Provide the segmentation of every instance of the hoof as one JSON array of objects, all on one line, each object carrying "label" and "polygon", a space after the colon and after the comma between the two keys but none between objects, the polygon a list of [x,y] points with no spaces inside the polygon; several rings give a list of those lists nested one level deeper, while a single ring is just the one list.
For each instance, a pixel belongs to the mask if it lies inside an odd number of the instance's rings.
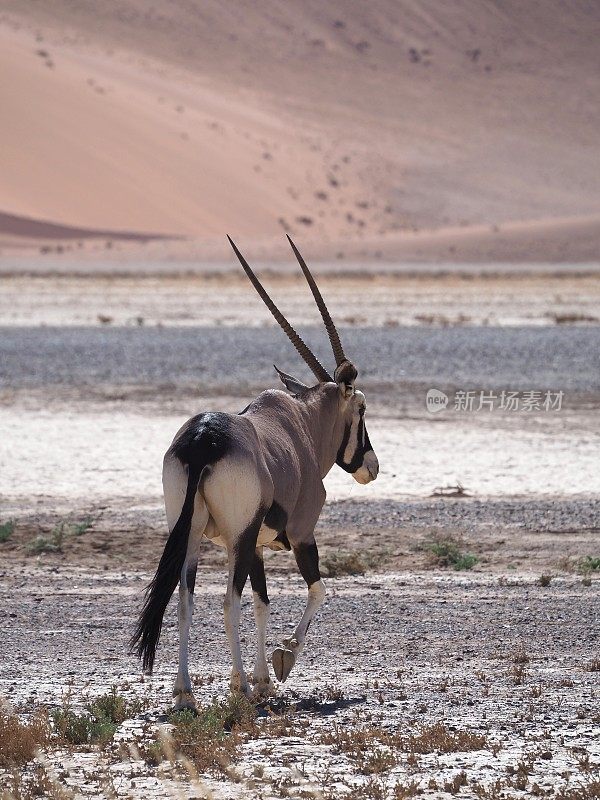
[{"label": "hoof", "polygon": [[272,662],[276,677],[281,683],[285,682],[295,663],[295,654],[291,649],[278,647],[273,651],[272,658]]},{"label": "hoof", "polygon": [[185,710],[189,710],[197,713],[197,703],[192,693],[183,691],[176,694],[175,697],[175,703],[173,709],[174,712]]},{"label": "hoof", "polygon": [[249,698],[252,696],[252,691],[249,686],[247,678],[245,674],[233,673],[230,682],[230,691],[233,693],[237,693],[242,694]]},{"label": "hoof", "polygon": [[252,695],[252,699],[259,700],[274,696],[277,693],[275,687],[270,678],[265,678],[267,679],[253,680],[254,687]]},{"label": "hoof", "polygon": [[240,684],[242,685],[230,686],[230,690],[232,694],[237,694],[244,695],[246,698],[251,699],[253,698],[253,691],[249,685],[250,684]]}]

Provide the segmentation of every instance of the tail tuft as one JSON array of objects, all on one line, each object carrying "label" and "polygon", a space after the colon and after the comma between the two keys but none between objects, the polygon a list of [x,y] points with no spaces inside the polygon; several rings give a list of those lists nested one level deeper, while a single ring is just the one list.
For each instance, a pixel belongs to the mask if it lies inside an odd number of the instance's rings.
[{"label": "tail tuft", "polygon": [[180,516],[172,530],[167,541],[156,572],[146,591],[146,596],[135,631],[129,643],[130,649],[141,658],[144,672],[151,673],[161,632],[164,614],[170,599],[177,586],[185,560],[194,507],[194,502],[200,476],[202,470],[190,465],[186,495]]}]

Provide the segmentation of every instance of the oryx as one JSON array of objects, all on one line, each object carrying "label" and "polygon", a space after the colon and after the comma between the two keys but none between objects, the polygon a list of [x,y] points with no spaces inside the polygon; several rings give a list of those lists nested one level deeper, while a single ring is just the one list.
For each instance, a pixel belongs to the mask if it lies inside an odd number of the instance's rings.
[{"label": "oryx", "polygon": [[291,550],[309,590],[305,611],[294,631],[271,655],[277,680],[285,681],[302,650],[309,624],[325,597],[314,530],[326,497],[323,479],[336,463],[363,485],[377,478],[379,466],[365,427],[365,396],[353,386],[358,372],[345,355],[335,327],[313,277],[292,240],[288,238],[325,323],[336,361],[333,379],[275,305],[231,239],[231,246],[254,287],[319,382],[311,387],[275,368],[288,391],[265,390],[240,413],[205,412],[193,417],[178,431],[163,460],[163,483],[167,520],[170,533],[155,575],[150,584],[132,642],[147,672],[152,669],[165,609],[179,581],[179,668],[174,688],[175,708],[195,707],[188,667],[188,644],[199,549],[203,535],[227,549],[229,573],[224,602],[225,625],[232,656],[231,688],[249,695],[251,690],[243,667],[239,637],[240,597],[249,574],[252,588],[258,639],[258,653],[253,675],[256,695],[264,695],[272,689],[265,650],[269,606],[262,553],[263,547]]}]

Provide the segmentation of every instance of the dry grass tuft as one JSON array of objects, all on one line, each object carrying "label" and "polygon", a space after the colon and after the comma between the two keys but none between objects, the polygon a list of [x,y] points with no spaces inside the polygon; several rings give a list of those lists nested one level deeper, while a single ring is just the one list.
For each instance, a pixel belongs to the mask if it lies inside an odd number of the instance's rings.
[{"label": "dry grass tuft", "polygon": [[47,744],[50,734],[50,726],[47,712],[43,709],[38,710],[29,722],[24,722],[15,714],[0,705],[0,767],[9,768],[22,765],[32,760],[37,750]]},{"label": "dry grass tuft", "polygon": [[319,743],[333,746],[336,752],[343,753],[356,762],[359,770],[365,774],[371,774],[389,769],[398,764],[398,753],[407,753],[413,757],[418,754],[465,752],[484,749],[488,747],[487,736],[466,731],[452,731],[442,723],[436,723],[430,726],[423,726],[417,732],[406,735],[398,732],[393,733],[377,727],[369,727],[347,729],[337,725],[320,737]]},{"label": "dry grass tuft", "polygon": [[444,783],[444,791],[454,795],[459,793],[460,789],[468,784],[467,773],[463,770],[458,773],[451,779]]},{"label": "dry grass tuft", "polygon": [[523,685],[525,682],[527,671],[527,666],[530,660],[530,658],[523,643],[518,643],[510,655],[511,665],[508,673],[511,678],[514,685]]},{"label": "dry grass tuft", "polygon": [[556,800],[598,800],[600,797],[600,778],[596,778],[578,786],[568,786],[561,789],[555,794]]},{"label": "dry grass tuft", "polygon": [[437,752],[441,753],[466,752],[485,749],[488,745],[486,736],[462,730],[456,731],[451,731],[442,723],[436,723],[430,726],[424,726],[418,734],[409,736],[406,741],[407,745],[406,749],[411,752],[423,754]]},{"label": "dry grass tuft", "polygon": [[368,567],[367,561],[362,553],[358,551],[346,552],[332,553],[324,556],[321,563],[327,577],[332,578],[348,575],[364,575]]},{"label": "dry grass tuft", "polygon": [[72,800],[74,794],[62,787],[54,777],[49,774],[46,765],[35,763],[30,771],[14,770],[8,775],[2,776],[3,783],[0,789],[0,800],[37,800],[41,798],[45,800]]}]

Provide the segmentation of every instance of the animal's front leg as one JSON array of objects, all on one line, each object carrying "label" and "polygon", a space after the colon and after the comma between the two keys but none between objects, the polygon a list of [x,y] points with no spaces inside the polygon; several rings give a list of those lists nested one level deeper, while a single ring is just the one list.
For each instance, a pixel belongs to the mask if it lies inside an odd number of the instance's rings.
[{"label": "animal's front leg", "polygon": [[304,646],[306,634],[313,617],[324,601],[326,594],[325,587],[320,575],[318,550],[314,539],[311,543],[294,546],[294,554],[300,571],[308,586],[308,595],[307,604],[303,615],[294,632],[290,638],[284,639],[281,647],[275,649],[272,656],[272,661],[276,676],[282,683],[286,680]]}]

